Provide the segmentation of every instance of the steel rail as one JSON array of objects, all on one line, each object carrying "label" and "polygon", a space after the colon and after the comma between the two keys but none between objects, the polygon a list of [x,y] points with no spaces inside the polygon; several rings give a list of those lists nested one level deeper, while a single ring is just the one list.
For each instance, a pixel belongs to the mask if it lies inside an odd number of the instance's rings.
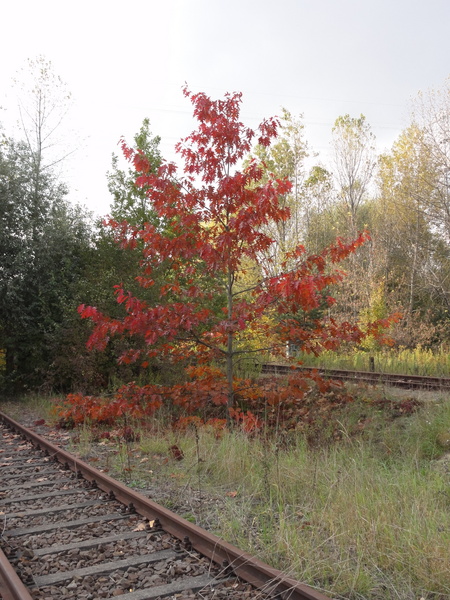
[{"label": "steel rail", "polygon": [[[105,474],[43,438],[0,411],[0,419],[11,428],[32,442],[34,446],[49,454],[52,458],[67,466],[73,471],[96,485],[108,494],[112,492],[117,500],[129,506],[142,516],[150,520],[158,520],[164,530],[189,544],[200,553],[219,565],[226,566],[235,574],[245,581],[258,588],[283,600],[331,600],[320,592],[287,576],[280,571],[271,567],[247,553],[224,541],[213,534],[193,524]],[[29,596],[13,595],[11,600],[29,600]]]},{"label": "steel rail", "polygon": [[22,582],[2,550],[0,548],[0,598],[3,600],[33,600],[31,594]]},{"label": "steel rail", "polygon": [[399,374],[386,373],[367,371],[359,371],[319,368],[290,365],[279,363],[266,363],[261,366],[263,374],[270,374],[281,375],[299,371],[309,373],[315,371],[319,373],[322,377],[348,381],[371,383],[375,385],[380,384],[390,385],[394,387],[400,387],[409,389],[450,390],[450,378]]}]

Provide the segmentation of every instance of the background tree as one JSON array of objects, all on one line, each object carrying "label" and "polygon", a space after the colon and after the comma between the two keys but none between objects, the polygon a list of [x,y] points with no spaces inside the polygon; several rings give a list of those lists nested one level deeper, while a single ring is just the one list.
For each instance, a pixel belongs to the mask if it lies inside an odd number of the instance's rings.
[{"label": "background tree", "polygon": [[433,337],[434,324],[445,316],[445,311],[449,309],[448,283],[449,251],[442,228],[437,228],[429,215],[429,203],[435,192],[436,171],[433,157],[427,145],[423,143],[424,131],[414,124],[403,132],[393,146],[391,153],[382,156],[380,160],[379,179],[380,192],[376,207],[374,231],[379,247],[379,271],[387,285],[386,291],[391,305],[395,302],[402,307],[405,317],[399,339],[401,343],[412,346],[418,343],[429,344],[434,340],[424,337],[424,323],[428,321],[430,333]]},{"label": "background tree", "polygon": [[15,83],[18,94],[18,104],[21,132],[28,149],[29,171],[32,176],[31,181],[37,210],[42,201],[40,197],[41,185],[47,171],[51,171],[54,177],[57,169],[73,150],[67,150],[67,141],[62,134],[65,119],[70,108],[71,95],[64,81],[55,72],[51,63],[44,56],[40,56],[35,59],[29,59],[27,65],[18,73]]},{"label": "background tree", "polygon": [[358,212],[368,192],[376,164],[374,144],[375,139],[366,120],[364,114],[357,118],[352,118],[347,114],[336,119],[332,132],[332,141],[334,150],[335,174],[338,189],[338,193],[348,225],[348,233],[354,236],[360,225],[358,218]]},{"label": "background tree", "polygon": [[[112,154],[112,170],[107,174],[108,188],[113,198],[110,213],[115,221],[126,221],[131,225],[142,226],[147,222],[155,222],[158,218],[156,213],[149,204],[147,196],[147,188],[136,186],[135,177],[135,171],[131,167],[126,171],[120,168],[119,156]],[[157,171],[162,161],[159,145],[161,140],[158,136],[153,137],[150,128],[150,121],[146,118],[143,122],[141,128],[134,138],[134,150],[145,156],[153,173]]]},{"label": "background tree", "polygon": [[427,178],[423,183],[428,186],[429,194],[423,198],[423,204],[429,220],[446,243],[450,245],[450,78],[448,78],[443,87],[437,90],[432,90],[426,94],[420,93],[415,103],[415,109],[413,115],[414,124],[421,130],[420,142],[423,152],[427,154],[430,167],[427,173]]},{"label": "background tree", "polygon": [[38,195],[30,150],[26,143],[7,140],[0,149],[0,221],[2,226],[0,236],[0,346],[6,351],[6,366],[5,381],[11,389],[41,385],[44,381],[52,359],[51,349],[67,308],[70,304],[78,280],[83,270],[84,256],[89,244],[90,230],[85,217],[77,210],[70,207],[65,200],[66,188],[54,178],[49,170],[40,174]]},{"label": "background tree", "polygon": [[282,206],[289,209],[290,215],[288,219],[279,221],[269,221],[264,226],[264,230],[274,241],[270,249],[271,255],[264,257],[266,267],[270,265],[271,273],[275,275],[281,270],[281,263],[286,253],[296,247],[305,238],[303,195],[303,183],[305,176],[305,160],[308,156],[308,148],[303,134],[304,126],[300,118],[295,118],[287,109],[283,108],[281,117],[279,134],[275,142],[269,146],[259,144],[254,148],[248,162],[253,156],[263,163],[267,172],[265,176],[268,180],[272,176],[281,179],[286,179],[291,183],[291,190],[279,199]]},{"label": "background tree", "polygon": [[319,252],[336,238],[338,218],[333,181],[332,173],[320,165],[315,165],[310,170],[307,177],[304,182],[302,193],[304,210],[304,227],[305,231],[304,242],[309,251],[313,253]]},{"label": "background tree", "polygon": [[[376,164],[376,159],[374,143],[375,139],[364,116],[353,118],[347,114],[336,119],[332,132],[332,142],[334,153],[334,176],[336,188],[336,203],[332,208],[330,214],[335,219],[334,226],[337,235],[355,237],[358,231],[370,227],[369,218],[369,191]],[[373,242],[369,241],[360,252],[351,255],[344,267],[349,275],[343,283],[338,295],[340,301],[336,303],[336,308],[346,314],[347,318],[357,319],[369,308],[374,278],[373,265]]]},{"label": "background tree", "polygon": [[3,382],[10,391],[41,386],[47,381],[58,345],[58,337],[70,304],[75,308],[77,283],[82,276],[86,254],[90,243],[89,217],[84,217],[81,210],[71,207],[66,200],[67,189],[56,168],[67,153],[58,151],[58,132],[70,97],[60,78],[55,75],[49,62],[40,58],[29,63],[30,70],[22,78],[22,90],[28,90],[28,95],[22,95],[19,100],[19,109],[24,140],[18,141],[4,136],[0,152],[0,219],[2,225],[0,235],[0,346],[5,350],[6,360]]}]

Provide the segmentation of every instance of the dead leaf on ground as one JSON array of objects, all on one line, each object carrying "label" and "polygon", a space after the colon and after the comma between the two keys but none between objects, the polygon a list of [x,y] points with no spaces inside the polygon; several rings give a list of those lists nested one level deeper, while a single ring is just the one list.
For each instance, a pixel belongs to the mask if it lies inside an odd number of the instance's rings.
[{"label": "dead leaf on ground", "polygon": [[184,457],[184,452],[176,445],[172,445],[169,449],[171,454],[174,459],[179,461],[183,459]]}]

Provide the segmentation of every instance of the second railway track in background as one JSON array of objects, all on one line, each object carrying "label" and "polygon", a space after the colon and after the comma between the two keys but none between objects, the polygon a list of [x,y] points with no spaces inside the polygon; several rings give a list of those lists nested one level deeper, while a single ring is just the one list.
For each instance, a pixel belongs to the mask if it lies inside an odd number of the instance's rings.
[{"label": "second railway track in background", "polygon": [[296,370],[308,372],[314,371],[318,371],[322,377],[356,383],[366,383],[372,385],[384,385],[409,389],[417,389],[450,391],[450,378],[444,377],[434,377],[414,375],[407,375],[386,373],[367,371],[361,371],[330,369],[306,367],[302,366],[298,367],[284,364],[272,363],[261,364],[261,373],[267,375],[287,375]]},{"label": "second railway track in background", "polygon": [[101,598],[124,600],[177,599],[220,600],[267,599],[286,600],[329,600],[323,594],[287,576],[175,514],[71,455],[0,412],[0,599],[5,600],[97,600]]}]

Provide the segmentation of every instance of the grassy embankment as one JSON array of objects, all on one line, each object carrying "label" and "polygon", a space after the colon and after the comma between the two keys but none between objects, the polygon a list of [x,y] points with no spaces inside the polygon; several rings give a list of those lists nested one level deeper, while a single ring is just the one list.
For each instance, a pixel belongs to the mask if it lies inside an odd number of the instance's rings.
[{"label": "grassy embankment", "polygon": [[[154,498],[199,524],[213,529],[217,534],[274,566],[338,599],[369,600],[442,600],[450,598],[450,462],[441,459],[450,449],[450,401],[443,399],[431,400],[413,414],[401,415],[394,404],[371,402],[368,393],[363,393],[358,401],[333,411],[329,426],[317,431],[291,432],[250,437],[240,431],[217,433],[209,430],[191,428],[184,432],[167,429],[161,421],[132,426],[138,441],[126,441],[112,432],[110,439],[95,437],[87,424],[76,432],[71,447],[86,459],[140,488],[150,490]],[[33,410],[42,417],[49,405],[34,401]],[[5,406],[9,413],[23,414],[23,404]],[[170,449],[172,445],[183,451],[184,459],[176,460]]]}]

